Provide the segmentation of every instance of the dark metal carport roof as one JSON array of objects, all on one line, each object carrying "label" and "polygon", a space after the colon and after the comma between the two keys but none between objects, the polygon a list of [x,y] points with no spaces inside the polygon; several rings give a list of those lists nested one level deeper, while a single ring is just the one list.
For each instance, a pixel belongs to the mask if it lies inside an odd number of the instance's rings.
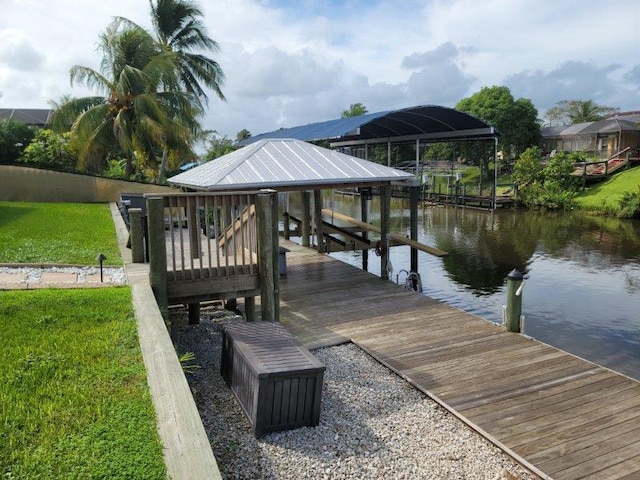
[{"label": "dark metal carport roof", "polygon": [[292,138],[309,142],[330,141],[332,146],[341,146],[422,140],[435,142],[459,139],[489,139],[499,136],[499,132],[486,123],[470,115],[447,107],[428,105],[367,114],[355,117],[332,120],[318,123],[278,130],[258,135],[241,141],[239,145],[244,146],[259,140],[271,138]]},{"label": "dark metal carport roof", "polygon": [[49,123],[53,110],[49,109],[18,109],[0,108],[0,120],[14,120],[19,121],[28,125],[45,126]]}]

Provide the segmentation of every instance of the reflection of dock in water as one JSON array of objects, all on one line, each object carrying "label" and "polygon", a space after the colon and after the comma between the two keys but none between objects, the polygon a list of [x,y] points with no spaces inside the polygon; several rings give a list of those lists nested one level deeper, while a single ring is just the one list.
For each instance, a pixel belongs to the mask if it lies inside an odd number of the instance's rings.
[{"label": "reflection of dock in water", "polygon": [[555,348],[513,333],[479,318],[381,279],[369,273],[303,247],[288,243],[287,276],[281,280],[281,322],[305,345],[312,348],[334,345],[351,340],[518,460],[539,474],[556,479],[573,478],[636,478],[640,473],[640,426],[640,383]]}]

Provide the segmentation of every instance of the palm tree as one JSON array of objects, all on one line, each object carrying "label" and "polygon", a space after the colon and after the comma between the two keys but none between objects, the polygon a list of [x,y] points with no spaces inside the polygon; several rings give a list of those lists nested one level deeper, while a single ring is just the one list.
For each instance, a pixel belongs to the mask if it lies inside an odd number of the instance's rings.
[{"label": "palm tree", "polygon": [[70,72],[72,84],[81,83],[102,93],[92,97],[68,99],[57,108],[54,117],[54,126],[63,128],[70,123],[72,135],[78,140],[80,161],[86,166],[87,161],[98,159],[103,161],[107,152],[118,148],[126,159],[126,177],[131,176],[136,162],[142,165],[154,162],[158,151],[170,148],[188,150],[190,132],[197,128],[196,118],[201,112],[193,98],[177,88],[179,81],[175,74],[176,55],[171,52],[161,51],[154,40],[145,30],[129,25],[122,26],[122,22],[116,19],[100,37],[99,48],[103,55],[100,71],[77,65]]},{"label": "palm tree", "polygon": [[554,106],[546,111],[544,115],[548,122],[548,125],[566,125],[590,122],[601,120],[610,116],[619,111],[618,107],[612,107],[599,105],[592,100],[562,100],[557,102]]},{"label": "palm tree", "polygon": [[[217,43],[207,35],[206,28],[202,21],[203,14],[195,2],[187,0],[154,0],[150,0],[151,14],[157,44],[160,52],[170,52],[175,54],[175,63],[176,75],[179,82],[171,88],[178,88],[190,95],[195,104],[195,108],[202,110],[208,102],[208,97],[203,86],[212,89],[221,100],[225,100],[221,87],[224,81],[224,72],[216,61],[197,51],[204,51],[217,52],[219,48]],[[157,176],[156,183],[161,183],[164,177],[170,152],[163,150],[162,157]],[[124,18],[118,19],[136,28],[143,29],[133,22]]]},{"label": "palm tree", "polygon": [[590,122],[601,120],[603,117],[601,110],[603,108],[591,100],[586,100],[584,101],[571,101],[569,106],[568,113],[571,124]]},{"label": "palm tree", "polygon": [[220,87],[224,82],[224,74],[222,69],[216,61],[203,54],[193,52],[198,50],[215,53],[219,51],[219,46],[214,40],[207,36],[206,28],[202,21],[203,14],[197,4],[188,0],[155,0],[155,4],[151,1],[152,22],[157,40],[162,48],[177,54],[177,65],[181,82],[187,92],[207,104],[208,98],[202,85],[213,90],[221,100],[225,99]]},{"label": "palm tree", "polygon": [[[156,0],[155,4],[150,0],[152,21],[156,38],[161,50],[176,53],[176,61],[177,75],[184,90],[192,96],[199,108],[208,103],[208,97],[202,85],[213,90],[221,100],[225,100],[221,87],[224,81],[224,74],[219,64],[214,60],[200,53],[193,52],[199,50],[217,52],[219,48],[217,43],[207,35],[206,29],[201,19],[203,15],[197,4],[188,0]],[[168,151],[163,151],[162,161],[158,170],[157,183],[161,183],[167,168]]]}]

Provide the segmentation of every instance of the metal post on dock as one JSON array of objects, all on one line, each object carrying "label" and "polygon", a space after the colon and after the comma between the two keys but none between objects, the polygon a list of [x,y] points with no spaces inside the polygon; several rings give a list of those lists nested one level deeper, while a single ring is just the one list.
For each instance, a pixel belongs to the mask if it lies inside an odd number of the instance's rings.
[{"label": "metal post on dock", "polygon": [[513,269],[507,276],[507,303],[505,311],[505,327],[507,331],[517,333],[521,332],[522,293],[522,289],[524,277],[522,273],[516,269]]}]

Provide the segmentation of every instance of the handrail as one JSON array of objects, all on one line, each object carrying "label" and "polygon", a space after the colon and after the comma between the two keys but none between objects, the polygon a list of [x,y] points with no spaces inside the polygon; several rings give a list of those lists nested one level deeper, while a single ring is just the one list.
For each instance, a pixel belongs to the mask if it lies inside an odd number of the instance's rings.
[{"label": "handrail", "polygon": [[[398,234],[390,233],[389,238],[399,243],[405,244],[417,249],[438,257],[448,256],[448,252],[443,251],[434,247],[429,246],[413,240]],[[364,222],[358,220],[338,212],[334,212],[329,209],[322,209],[323,215],[327,215],[332,214],[336,219],[341,220],[359,227],[365,230],[371,231],[375,233],[381,234],[381,229],[374,225]]]},{"label": "handrail", "polygon": [[156,197],[162,197],[165,209],[165,219],[167,242],[168,272],[170,281],[196,280],[205,277],[226,277],[246,273],[251,274],[255,273],[257,260],[257,245],[255,203],[255,192],[237,192],[168,194],[150,195]]}]

